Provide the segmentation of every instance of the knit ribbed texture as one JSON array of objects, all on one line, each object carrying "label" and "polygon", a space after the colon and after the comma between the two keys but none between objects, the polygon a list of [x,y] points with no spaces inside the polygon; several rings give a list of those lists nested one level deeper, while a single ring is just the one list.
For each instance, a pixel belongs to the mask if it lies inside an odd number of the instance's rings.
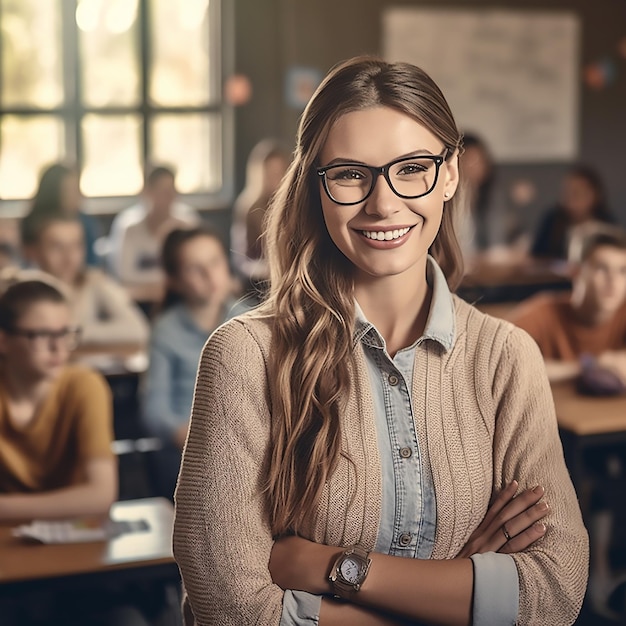
[{"label": "knit ribbed texture", "polygon": [[[582,602],[587,581],[588,543],[575,494],[564,463],[552,399],[541,356],[531,338],[508,323],[485,316],[455,296],[457,340],[450,352],[431,340],[418,345],[413,380],[413,407],[420,446],[428,448],[437,503],[437,534],[432,558],[449,559],[457,554],[486,513],[492,495],[515,478],[522,488],[542,484],[551,508],[545,537],[525,552],[514,556],[520,579],[519,625],[573,624]],[[197,626],[279,625],[282,608],[282,591],[272,583],[268,568],[272,540],[260,488],[265,475],[271,406],[267,381],[271,335],[269,323],[250,314],[227,323],[214,333],[204,350],[197,382],[191,427],[177,489],[174,551]],[[342,423],[342,455],[322,494],[317,514],[302,534],[314,541],[343,546],[360,542],[372,549],[376,541],[381,511],[382,484],[371,393],[366,363],[361,347],[356,346],[354,382]],[[186,610],[186,626],[194,624]]]}]

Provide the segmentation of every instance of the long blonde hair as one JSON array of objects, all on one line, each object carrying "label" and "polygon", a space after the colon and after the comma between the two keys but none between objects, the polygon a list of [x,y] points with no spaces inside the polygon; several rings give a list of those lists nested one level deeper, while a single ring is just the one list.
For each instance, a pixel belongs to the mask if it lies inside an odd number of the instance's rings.
[{"label": "long blonde hair", "polygon": [[[333,243],[326,229],[321,208],[319,179],[315,170],[321,150],[334,123],[348,112],[379,106],[390,107],[408,115],[436,135],[452,155],[460,146],[461,138],[445,98],[430,77],[417,67],[403,63],[388,63],[373,57],[357,57],[335,66],[319,87],[303,113],[299,127],[294,159],[268,212],[267,231],[267,254],[270,270],[270,289],[267,301],[261,311],[272,317],[272,355],[270,385],[272,419],[269,463],[266,487],[271,527],[275,535],[298,532],[306,519],[313,515],[321,491],[341,451],[340,415],[350,388],[353,347],[354,308],[352,266]],[[462,275],[461,253],[454,233],[452,216],[459,199],[453,198],[445,204],[440,230],[430,250],[442,268],[452,290],[456,287]]]}]

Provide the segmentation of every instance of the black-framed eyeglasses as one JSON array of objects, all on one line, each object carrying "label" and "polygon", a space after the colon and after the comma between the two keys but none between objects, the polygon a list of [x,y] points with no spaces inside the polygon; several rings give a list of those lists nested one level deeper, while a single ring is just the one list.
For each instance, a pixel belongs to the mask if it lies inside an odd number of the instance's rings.
[{"label": "black-framed eyeglasses", "polygon": [[351,162],[337,163],[317,168],[317,173],[322,179],[324,190],[332,201],[340,205],[353,205],[364,201],[372,194],[379,176],[383,175],[391,189],[398,197],[405,199],[415,199],[429,194],[435,187],[438,179],[439,171],[449,152],[447,147],[442,154],[402,157],[380,167]]},{"label": "black-framed eyeglasses", "polygon": [[80,327],[68,327],[59,330],[14,328],[7,331],[8,335],[23,337],[27,340],[31,348],[37,351],[42,351],[50,348],[52,344],[62,343],[69,351],[76,349],[80,343],[81,331]]}]

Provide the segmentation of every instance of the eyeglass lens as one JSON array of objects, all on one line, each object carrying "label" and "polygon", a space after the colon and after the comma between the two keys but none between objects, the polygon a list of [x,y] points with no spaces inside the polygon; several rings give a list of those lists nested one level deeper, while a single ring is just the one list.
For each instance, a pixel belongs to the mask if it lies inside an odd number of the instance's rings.
[{"label": "eyeglass lens", "polygon": [[71,350],[77,347],[80,335],[79,330],[74,328],[69,329],[68,328],[57,331],[38,329],[15,329],[12,333],[27,339],[34,349],[41,350],[49,348],[52,343],[56,344],[60,343]]},{"label": "eyeglass lens", "polygon": [[[412,157],[412,158],[395,163],[390,166],[388,173],[388,181],[395,192],[401,196],[416,197],[428,194],[434,188],[437,178],[438,166],[435,160],[428,157]],[[355,164],[340,164],[326,170],[326,183],[328,191],[333,200],[342,203],[358,203],[367,197],[376,181],[373,173],[368,167]]]}]

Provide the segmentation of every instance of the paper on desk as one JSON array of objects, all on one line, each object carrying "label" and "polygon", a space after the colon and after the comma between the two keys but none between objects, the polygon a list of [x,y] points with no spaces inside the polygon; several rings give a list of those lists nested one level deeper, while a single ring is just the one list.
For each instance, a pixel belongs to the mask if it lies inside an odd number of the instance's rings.
[{"label": "paper on desk", "polygon": [[78,543],[106,541],[123,534],[135,532],[145,532],[150,528],[146,520],[109,520],[103,523],[97,520],[78,519],[74,520],[48,521],[36,520],[28,524],[14,528],[12,532],[13,536],[27,541],[46,544]]}]

